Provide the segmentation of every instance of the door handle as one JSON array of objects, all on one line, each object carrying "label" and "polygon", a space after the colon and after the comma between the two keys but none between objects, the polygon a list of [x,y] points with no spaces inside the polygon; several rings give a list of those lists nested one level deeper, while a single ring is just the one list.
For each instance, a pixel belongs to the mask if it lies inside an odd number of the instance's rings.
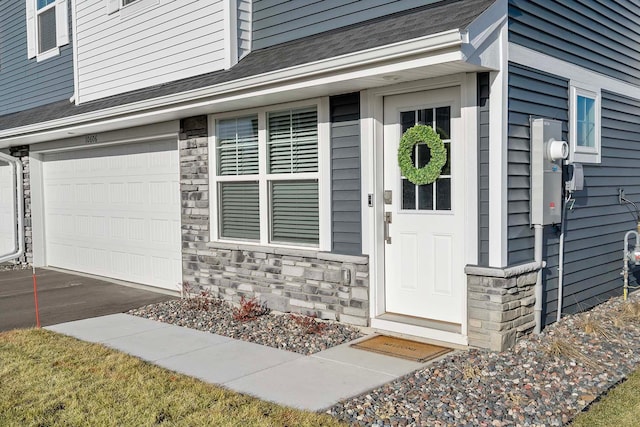
[{"label": "door handle", "polygon": [[392,241],[389,232],[389,224],[391,224],[392,220],[392,213],[390,212],[385,212],[384,215],[384,239],[387,244],[391,244]]}]

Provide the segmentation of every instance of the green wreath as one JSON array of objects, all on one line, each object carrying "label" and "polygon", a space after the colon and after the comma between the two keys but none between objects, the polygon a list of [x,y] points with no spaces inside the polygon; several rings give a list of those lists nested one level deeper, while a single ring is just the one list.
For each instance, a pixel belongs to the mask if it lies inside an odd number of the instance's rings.
[{"label": "green wreath", "polygon": [[[416,185],[431,184],[440,176],[442,169],[446,163],[447,159],[447,153],[443,143],[440,137],[432,127],[425,125],[415,125],[404,133],[400,141],[398,151],[398,163],[402,174],[411,182]],[[414,146],[421,142],[426,143],[430,150],[431,156],[430,161],[422,168],[416,168],[411,158]]]}]

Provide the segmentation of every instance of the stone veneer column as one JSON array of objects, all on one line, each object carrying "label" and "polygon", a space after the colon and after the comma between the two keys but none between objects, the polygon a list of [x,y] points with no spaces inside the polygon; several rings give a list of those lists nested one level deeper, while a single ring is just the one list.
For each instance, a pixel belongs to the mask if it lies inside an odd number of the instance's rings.
[{"label": "stone veneer column", "polygon": [[206,116],[184,119],[181,123],[180,142],[180,161],[182,213],[182,244],[183,280],[202,289],[209,289],[215,296],[237,303],[242,296],[249,298],[254,297],[266,303],[270,309],[285,312],[296,312],[362,326],[368,325],[369,313],[369,261],[367,256],[353,256],[328,253],[311,250],[282,248],[233,243],[210,242],[209,214],[210,210],[208,166],[208,145]]},{"label": "stone veneer column", "polygon": [[469,345],[499,351],[505,350],[513,346],[519,338],[533,331],[535,326],[534,311],[535,298],[534,291],[538,269],[536,263],[502,269],[472,266],[468,266],[464,269],[467,277],[468,329]]},{"label": "stone veneer column", "polygon": [[19,158],[22,163],[23,195],[24,195],[23,203],[24,215],[23,219],[24,231],[24,244],[25,250],[23,255],[15,261],[15,263],[24,265],[31,264],[33,260],[32,224],[31,219],[31,194],[30,183],[29,160],[29,147],[27,146],[10,147],[10,154],[14,157]]}]

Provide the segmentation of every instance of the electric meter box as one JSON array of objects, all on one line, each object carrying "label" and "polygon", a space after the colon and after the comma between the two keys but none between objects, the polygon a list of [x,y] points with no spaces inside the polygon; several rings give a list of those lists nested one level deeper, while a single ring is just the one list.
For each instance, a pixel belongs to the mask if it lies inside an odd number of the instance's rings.
[{"label": "electric meter box", "polygon": [[568,155],[568,144],[562,140],[562,125],[560,121],[542,118],[531,119],[531,198],[531,224],[544,225],[557,224],[561,222],[562,214],[563,185],[562,168],[562,162]]}]

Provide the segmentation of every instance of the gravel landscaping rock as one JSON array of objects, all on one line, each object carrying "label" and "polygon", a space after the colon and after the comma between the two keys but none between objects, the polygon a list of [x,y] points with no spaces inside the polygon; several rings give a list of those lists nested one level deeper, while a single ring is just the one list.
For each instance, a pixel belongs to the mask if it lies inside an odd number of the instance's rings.
[{"label": "gravel landscaping rock", "polygon": [[0,271],[10,271],[27,269],[29,266],[25,264],[1,263],[3,264],[0,264]]},{"label": "gravel landscaping rock", "polygon": [[238,321],[233,318],[233,307],[227,302],[217,299],[210,299],[207,311],[193,307],[203,300],[193,299],[183,299],[150,305],[129,311],[128,314],[209,332],[225,336],[307,355],[315,353],[361,337],[362,335],[358,329],[347,325],[330,322],[322,322],[322,333],[308,333],[308,325],[296,320],[298,315],[269,313],[258,317],[254,320],[246,321]]},{"label": "gravel landscaping rock", "polygon": [[327,413],[352,425],[385,426],[389,425],[446,426],[560,426],[568,422],[593,401],[640,366],[640,293],[634,293],[625,304],[619,297],[602,304],[589,312],[568,316],[558,323],[546,328],[542,334],[521,341],[511,350],[499,353],[475,349],[457,353],[440,360],[425,368],[357,397],[342,402],[329,409]]}]

